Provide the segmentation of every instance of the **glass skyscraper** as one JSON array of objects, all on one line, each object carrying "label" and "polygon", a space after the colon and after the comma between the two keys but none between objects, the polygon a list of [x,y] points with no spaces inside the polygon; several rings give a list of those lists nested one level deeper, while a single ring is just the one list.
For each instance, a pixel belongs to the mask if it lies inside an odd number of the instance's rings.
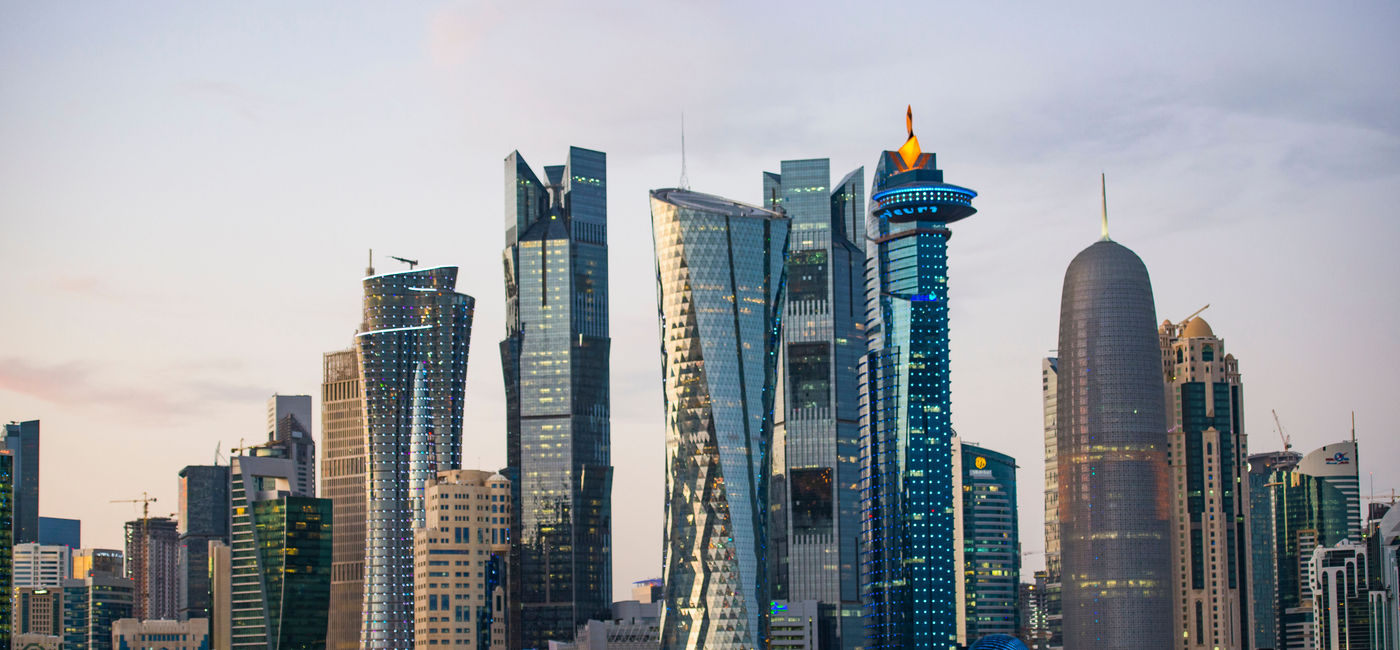
[{"label": "glass skyscraper", "polygon": [[1282,483],[1275,482],[1277,472],[1285,472],[1295,468],[1302,455],[1296,452],[1285,451],[1255,454],[1248,457],[1248,490],[1250,505],[1249,524],[1251,563],[1251,609],[1250,616],[1255,647],[1264,648],[1277,647],[1279,616],[1278,567],[1279,549],[1277,543],[1276,517],[1282,492],[1276,488],[1282,487]]},{"label": "glass skyscraper", "polygon": [[909,139],[896,151],[883,151],[875,172],[866,230],[868,267],[866,276],[867,352],[861,361],[860,374],[865,390],[861,398],[862,584],[867,649],[955,648],[967,641],[960,638],[962,550],[956,534],[960,476],[956,475],[950,412],[947,243],[951,234],[948,224],[975,214],[973,190],[945,183],[934,154],[921,152],[908,117]]},{"label": "glass skyscraper", "polygon": [[657,278],[666,434],[666,481],[663,559],[665,600],[661,623],[661,649],[702,648],[724,650],[766,648],[771,590],[768,578],[768,489],[784,268],[790,224],[781,214],[714,196],[681,189],[661,189],[650,192]]},{"label": "glass skyscraper", "polygon": [[1135,253],[1109,239],[1105,228],[1104,238],[1080,252],[1067,268],[1063,287],[1058,345],[1057,450],[1059,494],[1063,646],[1077,650],[1132,648],[1167,650],[1173,647],[1172,564],[1163,369],[1152,289],[1147,269]]},{"label": "glass skyscraper", "polygon": [[364,279],[364,322],[357,337],[365,412],[367,488],[363,618],[361,648],[366,650],[405,649],[414,646],[412,541],[415,504],[420,502],[424,482],[410,479],[431,471],[460,467],[463,398],[475,299],[455,291],[457,267],[437,267],[370,276]]},{"label": "glass skyscraper", "polygon": [[820,600],[822,635],[839,639],[842,648],[853,649],[863,644],[858,568],[859,564],[858,364],[865,347],[863,293],[864,253],[864,168],[855,169],[832,188],[827,159],[782,161],[780,174],[763,173],[766,206],[790,218],[790,250],[787,262],[783,338],[773,449],[770,559],[774,600]]},{"label": "glass skyscraper", "polygon": [[552,641],[571,642],[577,628],[591,619],[606,619],[611,602],[611,527],[610,400],[606,186],[606,154],[571,146],[565,165],[544,167],[545,179],[542,183],[517,151],[505,158],[506,248],[504,252],[507,336],[500,345],[507,405],[507,476],[511,481],[516,517],[512,518],[512,564],[520,569],[510,573],[512,602],[520,609],[508,617],[511,648],[542,648]]},{"label": "glass skyscraper", "polygon": [[969,643],[997,634],[1016,636],[1020,632],[1021,622],[1017,604],[1021,563],[1018,521],[1015,459],[1006,454],[968,443],[961,443],[962,502],[966,636]]},{"label": "glass skyscraper", "polygon": [[179,471],[178,570],[177,608],[179,620],[210,617],[212,599],[209,570],[208,543],[214,539],[229,544],[230,486],[229,466],[221,465],[206,466],[187,466]]},{"label": "glass skyscraper", "polygon": [[6,423],[0,431],[0,448],[10,450],[14,455],[14,543],[39,543],[40,441],[40,420]]}]

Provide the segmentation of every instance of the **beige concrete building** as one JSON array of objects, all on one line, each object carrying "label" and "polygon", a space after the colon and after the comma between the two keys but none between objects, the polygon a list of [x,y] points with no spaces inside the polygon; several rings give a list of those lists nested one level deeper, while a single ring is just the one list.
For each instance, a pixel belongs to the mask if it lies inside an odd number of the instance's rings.
[{"label": "beige concrete building", "polygon": [[415,644],[417,648],[441,647],[491,649],[506,649],[507,584],[510,544],[511,481],[496,473],[476,470],[443,471],[424,485],[425,526],[414,531],[414,556]]},{"label": "beige concrete building", "polygon": [[229,650],[232,646],[231,626],[232,618],[232,550],[230,545],[217,540],[212,540],[207,543],[211,578],[211,618],[210,622],[212,650]]},{"label": "beige concrete building", "polygon": [[1248,612],[1250,594],[1249,509],[1247,470],[1248,447],[1243,420],[1242,391],[1237,360],[1225,352],[1223,342],[1203,319],[1195,315],[1177,324],[1165,320],[1159,329],[1166,393],[1173,562],[1175,649],[1180,650],[1250,650],[1252,627]]},{"label": "beige concrete building", "polygon": [[321,442],[321,497],[331,499],[334,526],[327,650],[356,650],[360,649],[363,599],[366,520],[366,438],[357,351],[353,348],[324,354],[323,363]]},{"label": "beige concrete building", "polygon": [[63,588],[31,587],[16,587],[14,595],[14,614],[12,631],[16,636],[12,643],[16,649],[22,647],[17,635],[46,636],[60,637],[64,634],[63,615]]},{"label": "beige concrete building", "polygon": [[207,650],[209,641],[209,620],[204,618],[194,618],[187,621],[161,620],[140,620],[128,618],[116,621],[113,625],[112,632],[113,650],[143,650],[155,648],[162,650]]}]

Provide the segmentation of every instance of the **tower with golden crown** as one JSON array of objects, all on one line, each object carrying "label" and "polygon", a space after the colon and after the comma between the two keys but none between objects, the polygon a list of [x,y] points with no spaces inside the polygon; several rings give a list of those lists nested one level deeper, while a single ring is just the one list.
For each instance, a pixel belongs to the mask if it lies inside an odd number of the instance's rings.
[{"label": "tower with golden crown", "polygon": [[897,150],[882,152],[874,176],[867,220],[867,305],[873,305],[867,324],[868,346],[860,370],[865,391],[861,398],[862,599],[867,621],[867,649],[956,648],[968,644],[962,622],[962,562],[958,511],[960,499],[950,407],[947,246],[951,223],[973,215],[974,190],[945,183],[934,154],[922,151],[912,129],[912,108],[907,115],[908,140]]}]

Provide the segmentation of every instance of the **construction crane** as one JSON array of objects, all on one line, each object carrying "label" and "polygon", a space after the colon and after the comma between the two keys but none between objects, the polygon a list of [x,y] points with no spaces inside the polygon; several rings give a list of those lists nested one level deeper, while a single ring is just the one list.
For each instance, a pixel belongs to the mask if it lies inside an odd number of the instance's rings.
[{"label": "construction crane", "polygon": [[408,264],[411,271],[420,263],[416,260],[412,260],[401,257],[391,255],[390,258]]},{"label": "construction crane", "polygon": [[1276,410],[1271,409],[1278,431],[1284,446],[1284,451],[1287,451],[1291,450],[1291,437],[1286,435]]},{"label": "construction crane", "polygon": [[137,616],[142,619],[148,612],[149,600],[150,552],[149,525],[149,508],[151,503],[157,502],[157,498],[151,496],[143,490],[142,498],[126,500],[112,500],[111,503],[142,503],[141,532],[141,542],[143,554],[142,563],[142,571],[145,575],[141,576],[140,610],[143,616]]}]

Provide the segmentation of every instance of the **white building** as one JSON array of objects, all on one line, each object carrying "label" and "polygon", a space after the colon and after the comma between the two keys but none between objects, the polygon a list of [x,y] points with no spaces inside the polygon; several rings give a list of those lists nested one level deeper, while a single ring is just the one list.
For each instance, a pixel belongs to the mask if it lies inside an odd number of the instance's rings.
[{"label": "white building", "polygon": [[634,600],[612,603],[612,619],[606,621],[592,620],[580,627],[573,643],[550,642],[549,650],[658,650],[660,646],[660,633],[659,629],[661,602],[641,602]]},{"label": "white building", "polygon": [[64,579],[68,578],[71,570],[71,550],[65,545],[43,545],[35,543],[24,543],[13,546],[13,571],[15,587],[59,587]]},{"label": "white building", "polygon": [[1343,540],[1332,547],[1316,547],[1311,556],[1309,578],[1312,596],[1314,648],[1318,650],[1350,650],[1368,647],[1370,632],[1369,620],[1370,608],[1370,594],[1367,583],[1369,571],[1366,545]]},{"label": "white building", "polygon": [[469,648],[483,650],[506,648],[507,584],[510,548],[511,481],[496,473],[476,470],[449,470],[425,482],[424,490],[425,525],[414,532],[414,561],[415,647],[420,648]]},{"label": "white building", "polygon": [[775,601],[772,605],[770,617],[770,627],[771,649],[817,650],[820,648],[818,632],[819,603],[813,600],[803,601]]}]

